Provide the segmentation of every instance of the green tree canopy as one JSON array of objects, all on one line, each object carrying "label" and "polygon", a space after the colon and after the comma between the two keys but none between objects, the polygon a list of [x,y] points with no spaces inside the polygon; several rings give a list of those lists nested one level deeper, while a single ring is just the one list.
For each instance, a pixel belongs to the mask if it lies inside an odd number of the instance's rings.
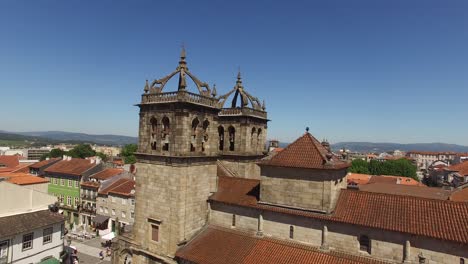
[{"label": "green tree canopy", "polygon": [[131,164],[136,163],[136,158],[133,154],[137,151],[138,147],[136,144],[128,144],[123,147],[121,151],[121,155],[124,159],[125,164]]},{"label": "green tree canopy", "polygon": [[68,156],[70,156],[74,158],[85,158],[89,157],[96,156],[96,153],[89,144],[79,144],[69,151],[68,152]]},{"label": "green tree canopy", "polygon": [[67,153],[61,149],[54,148],[56,149],[52,149],[49,153],[42,155],[40,159],[41,161],[46,159],[47,158],[56,158],[61,157]]},{"label": "green tree canopy", "polygon": [[389,175],[409,177],[419,181],[419,179],[416,174],[417,168],[408,160],[403,158],[403,159],[382,161],[372,160],[368,162],[358,159],[352,161],[352,165],[348,170],[348,172],[357,173],[361,173],[375,175]]}]

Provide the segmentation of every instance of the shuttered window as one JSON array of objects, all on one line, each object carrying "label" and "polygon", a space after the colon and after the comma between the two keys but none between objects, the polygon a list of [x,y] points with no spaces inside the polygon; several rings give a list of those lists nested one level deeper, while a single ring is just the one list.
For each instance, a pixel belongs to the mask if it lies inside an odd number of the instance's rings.
[{"label": "shuttered window", "polygon": [[159,226],[157,225],[151,225],[152,231],[152,240],[158,242],[159,240]]}]

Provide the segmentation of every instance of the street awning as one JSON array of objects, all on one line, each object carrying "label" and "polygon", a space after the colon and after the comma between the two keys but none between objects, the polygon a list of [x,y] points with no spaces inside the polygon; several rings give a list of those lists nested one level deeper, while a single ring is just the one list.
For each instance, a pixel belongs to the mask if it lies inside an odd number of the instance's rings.
[{"label": "street awning", "polygon": [[114,232],[110,232],[110,233],[105,235],[101,237],[101,239],[106,240],[111,240],[115,237],[115,233]]},{"label": "street awning", "polygon": [[98,225],[100,225],[109,219],[109,216],[98,215],[92,220]]}]

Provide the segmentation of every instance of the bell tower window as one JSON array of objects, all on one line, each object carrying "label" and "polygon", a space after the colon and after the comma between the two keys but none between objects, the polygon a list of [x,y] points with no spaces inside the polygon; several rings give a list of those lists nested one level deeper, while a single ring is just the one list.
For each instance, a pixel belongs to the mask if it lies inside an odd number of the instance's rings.
[{"label": "bell tower window", "polygon": [[234,151],[235,149],[235,128],[232,126],[230,126],[228,130],[229,134],[229,149],[230,151]]},{"label": "bell tower window", "polygon": [[257,140],[258,140],[256,134],[256,130],[254,126],[251,131],[251,148],[254,152],[256,150],[256,146]]},{"label": "bell tower window", "polygon": [[190,138],[190,150],[191,152],[195,152],[196,148],[197,134],[197,128],[199,124],[200,123],[198,118],[194,118],[192,122],[192,130]]},{"label": "bell tower window", "polygon": [[262,130],[263,129],[259,128],[257,134],[257,142],[256,147],[261,151],[263,151],[264,142],[262,142]]},{"label": "bell tower window", "polygon": [[205,150],[205,145],[208,141],[208,133],[209,121],[207,120],[206,119],[203,123],[202,127],[203,129],[202,147],[202,152],[206,151]]},{"label": "bell tower window", "polygon": [[152,117],[150,121],[150,138],[151,150],[157,150],[157,145],[158,123],[156,118]]},{"label": "bell tower window", "polygon": [[162,146],[163,151],[169,151],[170,141],[170,123],[169,118],[165,116],[162,120],[162,136],[163,148]]},{"label": "bell tower window", "polygon": [[218,127],[219,143],[219,150],[224,150],[224,127],[220,126]]}]

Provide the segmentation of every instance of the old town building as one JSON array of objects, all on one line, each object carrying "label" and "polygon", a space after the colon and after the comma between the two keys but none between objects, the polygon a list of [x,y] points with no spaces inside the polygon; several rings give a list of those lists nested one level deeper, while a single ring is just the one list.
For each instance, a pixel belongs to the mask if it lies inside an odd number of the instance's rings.
[{"label": "old town building", "polygon": [[[216,89],[199,80],[188,70],[184,49],[177,69],[167,76],[145,85],[140,108],[139,139],[137,161],[135,224],[133,232],[121,234],[113,246],[113,263],[249,263],[460,263],[468,257],[468,204],[457,202],[395,194],[386,194],[347,189],[347,169],[350,164],[334,156],[327,145],[321,143],[307,131],[293,143],[269,159],[263,159],[268,120],[264,102],[246,92],[239,73],[234,88],[226,95],[218,96]],[[163,91],[167,82],[175,75],[179,76],[177,92]],[[194,82],[198,92],[193,94],[186,89],[188,77]],[[230,105],[225,104],[231,94],[233,98]]]}]

